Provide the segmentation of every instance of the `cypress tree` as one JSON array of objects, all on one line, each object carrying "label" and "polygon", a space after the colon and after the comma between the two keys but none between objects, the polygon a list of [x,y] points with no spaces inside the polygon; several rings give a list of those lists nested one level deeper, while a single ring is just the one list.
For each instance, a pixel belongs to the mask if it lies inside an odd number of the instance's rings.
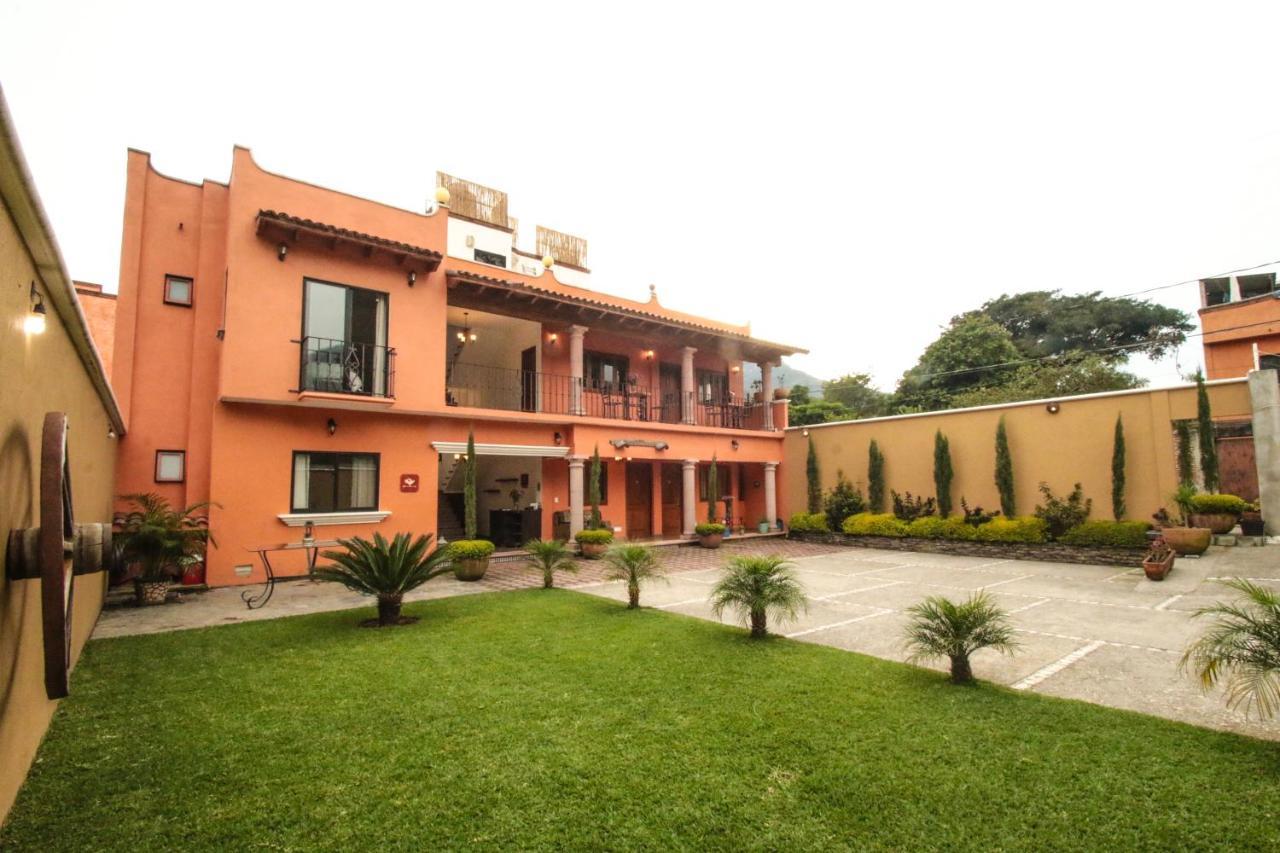
[{"label": "cypress tree", "polygon": [[467,445],[464,473],[464,531],[466,540],[475,540],[477,535],[476,510],[476,457],[473,431],[469,431]]},{"label": "cypress tree", "polygon": [[884,465],[884,457],[878,446],[877,440],[872,439],[869,446],[868,473],[868,501],[871,511],[881,514],[884,510],[885,496]]},{"label": "cypress tree", "polygon": [[1013,466],[1008,443],[1005,420],[1002,415],[998,423],[995,441],[995,483],[997,487],[1001,506],[1001,513],[1006,517],[1015,517],[1016,511]]},{"label": "cypress tree", "polygon": [[934,475],[938,512],[940,517],[945,518],[951,514],[952,505],[951,498],[951,488],[953,476],[953,472],[948,439],[938,430],[935,436],[934,463]]},{"label": "cypress tree", "polygon": [[599,529],[603,526],[600,505],[602,499],[601,492],[601,483],[602,471],[598,445],[595,446],[590,465],[588,491],[588,499],[591,509],[587,527],[592,530]]},{"label": "cypress tree", "polygon": [[1175,429],[1177,444],[1177,464],[1179,485],[1192,485],[1194,480],[1192,449],[1189,424],[1185,419],[1175,422]]},{"label": "cypress tree", "polygon": [[811,435],[808,440],[808,451],[806,465],[806,470],[808,494],[808,510],[810,514],[822,512],[822,498],[820,482],[820,476],[817,453]]},{"label": "cypress tree", "polygon": [[1122,416],[1118,415],[1115,425],[1112,464],[1112,500],[1113,514],[1116,521],[1122,520],[1126,514],[1125,491],[1125,475],[1126,453]]},{"label": "cypress tree", "polygon": [[716,513],[717,505],[720,499],[716,456],[713,452],[713,455],[708,472],[707,494],[708,502],[708,513],[707,522],[712,523],[717,522]]},{"label": "cypress tree", "polygon": [[1197,370],[1196,378],[1197,390],[1197,423],[1199,435],[1200,460],[1205,492],[1216,493],[1219,486],[1219,477],[1217,451],[1209,399],[1202,372]]}]

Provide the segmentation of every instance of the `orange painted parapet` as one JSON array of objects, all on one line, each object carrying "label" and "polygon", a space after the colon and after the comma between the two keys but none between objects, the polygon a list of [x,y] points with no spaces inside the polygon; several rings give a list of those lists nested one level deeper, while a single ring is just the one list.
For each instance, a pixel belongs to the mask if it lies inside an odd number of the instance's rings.
[{"label": "orange painted parapet", "polygon": [[1260,355],[1280,355],[1280,299],[1268,295],[1199,309],[1199,315],[1203,332],[1203,343],[1207,379],[1221,379],[1245,376],[1254,366],[1254,347],[1256,343]]}]

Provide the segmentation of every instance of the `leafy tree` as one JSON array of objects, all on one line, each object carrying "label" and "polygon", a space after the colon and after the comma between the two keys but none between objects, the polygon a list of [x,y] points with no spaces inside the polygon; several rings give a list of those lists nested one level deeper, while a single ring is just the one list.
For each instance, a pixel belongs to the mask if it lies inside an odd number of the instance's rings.
[{"label": "leafy tree", "polygon": [[1142,387],[1147,381],[1121,369],[1100,355],[1067,354],[1060,358],[1017,366],[1001,383],[979,387],[957,393],[951,398],[950,405],[958,408],[1065,396]]},{"label": "leafy tree", "polygon": [[888,414],[892,395],[871,386],[871,375],[864,373],[854,373],[823,383],[823,401],[843,405],[850,413],[851,418],[860,418],[873,417]]},{"label": "leafy tree", "polygon": [[465,539],[471,541],[475,540],[477,536],[476,506],[477,500],[477,466],[473,431],[469,431],[467,445],[466,456],[464,462],[464,527]]},{"label": "leafy tree", "polygon": [[871,512],[883,513],[885,504],[885,485],[884,468],[885,460],[876,440],[872,439],[869,444],[868,457],[868,505]]},{"label": "leafy tree", "polygon": [[807,493],[807,502],[808,510],[811,514],[820,512],[822,508],[822,499],[819,464],[815,445],[811,435],[808,439],[808,449],[806,463]]},{"label": "leafy tree", "polygon": [[817,400],[805,404],[789,406],[788,413],[789,426],[804,426],[836,421],[851,420],[855,417],[853,411],[843,404],[826,400]]},{"label": "leafy tree", "polygon": [[995,484],[998,490],[1002,514],[1007,518],[1015,518],[1016,510],[1013,465],[1008,442],[1005,418],[1001,416],[997,428],[995,442]]},{"label": "leafy tree", "polygon": [[635,609],[640,606],[639,601],[641,585],[648,581],[662,578],[662,573],[656,554],[652,548],[636,544],[622,544],[611,548],[604,556],[604,576],[608,579],[625,581],[628,589],[628,609]]},{"label": "leafy tree", "polygon": [[1010,655],[1017,647],[1007,615],[985,592],[979,592],[959,604],[942,597],[931,597],[908,609],[909,620],[905,642],[910,653],[909,662],[942,657],[949,659],[952,684],[968,684],[974,682],[969,656],[982,648],[992,648]]},{"label": "leafy tree", "polygon": [[948,439],[938,430],[935,435],[934,462],[934,477],[939,517],[945,518],[950,516],[952,507],[951,494],[953,471]]},{"label": "leafy tree", "polygon": [[1221,681],[1226,683],[1228,707],[1243,706],[1246,714],[1256,711],[1261,718],[1271,717],[1280,706],[1280,594],[1242,578],[1230,578],[1221,583],[1243,594],[1243,600],[1236,603],[1219,602],[1197,610],[1194,617],[1215,616],[1216,622],[1184,654],[1181,663],[1182,669],[1193,668],[1206,692]]},{"label": "leafy tree", "polygon": [[602,499],[601,490],[602,464],[597,443],[594,449],[590,464],[588,483],[588,501],[591,508],[586,527],[591,530],[601,529],[603,522],[600,507]]},{"label": "leafy tree", "polygon": [[845,478],[843,471],[838,471],[836,484],[827,495],[824,502],[824,508],[829,529],[835,531],[840,531],[845,518],[863,512],[866,506],[865,502],[861,493],[850,481]]},{"label": "leafy tree", "polygon": [[1192,485],[1194,481],[1192,446],[1189,423],[1185,420],[1180,420],[1174,423],[1177,443],[1177,458],[1178,480],[1180,486]]},{"label": "leafy tree", "polygon": [[924,411],[947,408],[956,394],[970,389],[1003,383],[1014,369],[1008,364],[1021,358],[1009,332],[988,318],[975,314],[958,318],[924,351],[916,365],[905,373],[899,383],[893,402],[896,408],[921,406]]},{"label": "leafy tree", "polygon": [[1216,442],[1208,393],[1202,372],[1197,370],[1196,376],[1197,394],[1197,425],[1199,436],[1200,459],[1204,490],[1210,493],[1217,492],[1219,485],[1219,474]]},{"label": "leafy tree", "polygon": [[810,390],[808,386],[801,384],[792,385],[789,395],[790,407],[812,403]]},{"label": "leafy tree", "polygon": [[1004,295],[987,302],[980,308],[960,317],[984,316],[1008,331],[1019,353],[1025,357],[1034,358],[1076,351],[1102,351],[1100,356],[1114,362],[1124,362],[1132,353],[1141,353],[1157,359],[1180,346],[1194,327],[1184,312],[1151,302],[1121,297],[1105,297],[1098,291],[1070,296],[1054,290]]},{"label": "leafy tree", "polygon": [[338,540],[342,551],[324,551],[323,557],[332,562],[315,570],[316,579],[339,583],[356,592],[377,597],[378,610],[377,626],[391,626],[399,624],[404,594],[453,569],[445,549],[431,549],[432,536],[426,533],[412,540],[409,533],[397,533],[390,543],[379,533],[375,533],[372,542],[360,537]]},{"label": "leafy tree", "polygon": [[1112,505],[1114,518],[1118,521],[1122,520],[1126,513],[1125,490],[1125,475],[1126,453],[1122,416],[1118,415],[1114,431],[1112,464]]},{"label": "leafy tree", "polygon": [[542,574],[544,589],[551,589],[554,585],[554,576],[557,571],[576,572],[579,567],[565,542],[554,539],[548,540],[534,539],[525,544],[524,549],[527,555],[527,561],[530,568]]},{"label": "leafy tree", "polygon": [[730,560],[723,576],[712,589],[710,599],[713,612],[719,618],[726,609],[738,611],[745,617],[750,627],[751,637],[759,639],[767,636],[767,619],[771,612],[775,620],[792,620],[809,607],[804,590],[785,558],[777,555],[761,556],[739,556]]},{"label": "leafy tree", "polygon": [[708,512],[707,519],[708,523],[716,523],[717,519],[716,515],[717,505],[720,499],[720,493],[718,479],[718,468],[715,453],[709,465],[707,487]]}]

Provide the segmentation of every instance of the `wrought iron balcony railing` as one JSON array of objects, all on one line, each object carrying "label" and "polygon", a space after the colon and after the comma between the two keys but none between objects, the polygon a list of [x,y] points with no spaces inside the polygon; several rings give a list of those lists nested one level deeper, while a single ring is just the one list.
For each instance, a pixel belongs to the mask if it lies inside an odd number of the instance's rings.
[{"label": "wrought iron balcony railing", "polygon": [[310,336],[295,342],[300,344],[299,390],[394,398],[394,371],[395,349],[386,346]]}]

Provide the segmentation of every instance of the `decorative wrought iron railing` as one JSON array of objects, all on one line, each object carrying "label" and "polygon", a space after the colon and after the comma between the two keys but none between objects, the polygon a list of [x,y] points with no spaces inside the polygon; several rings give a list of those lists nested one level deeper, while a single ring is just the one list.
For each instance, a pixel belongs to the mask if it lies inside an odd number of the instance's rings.
[{"label": "decorative wrought iron railing", "polygon": [[[596,384],[569,376],[465,363],[455,363],[449,370],[446,385],[447,405],[468,407],[678,424],[684,422],[686,409],[682,394],[636,383],[614,384]],[[728,399],[699,399],[696,394],[688,394],[688,410],[693,423],[702,426],[757,430],[765,429],[764,403]]]},{"label": "decorative wrought iron railing", "polygon": [[394,398],[394,348],[372,344],[308,336],[296,342],[300,344],[299,390]]}]

